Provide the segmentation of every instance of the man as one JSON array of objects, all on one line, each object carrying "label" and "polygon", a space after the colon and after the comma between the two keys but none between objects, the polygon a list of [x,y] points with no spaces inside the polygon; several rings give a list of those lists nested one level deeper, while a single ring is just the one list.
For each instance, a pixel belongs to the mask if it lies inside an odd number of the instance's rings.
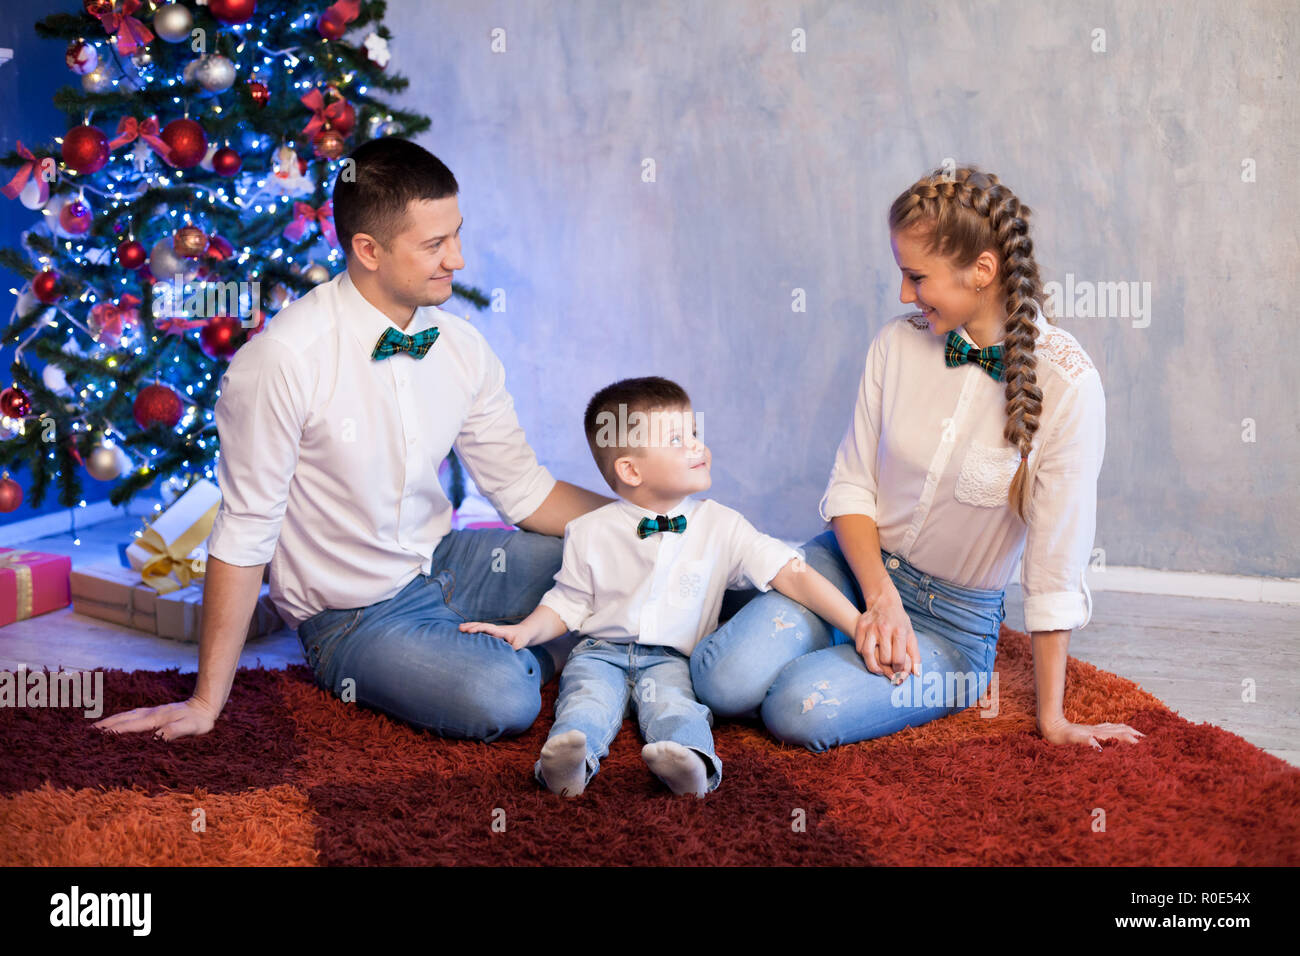
[{"label": "man", "polygon": [[[518,621],[532,610],[560,567],[565,523],[612,500],[556,479],[539,464],[519,425],[500,360],[469,322],[437,308],[452,295],[452,274],[462,266],[457,180],[442,162],[415,143],[388,137],[359,146],[333,189],[334,224],[347,261],[347,270],[286,307],[235,355],[224,376],[215,415],[221,444],[217,477],[224,496],[209,541],[198,673],[194,694],[186,701],[118,713],[94,725],[115,732],[153,731],[165,741],[210,731],[228,698],[266,563],[270,561],[271,596],[286,622],[296,627],[317,682],[332,692],[446,736],[492,740],[527,729],[540,711],[540,688],[558,669],[571,639],[553,654],[544,647],[516,651],[500,639],[458,631],[462,620]],[[524,530],[451,531],[451,507],[437,479],[438,466],[453,446],[477,485],[503,516]]]}]

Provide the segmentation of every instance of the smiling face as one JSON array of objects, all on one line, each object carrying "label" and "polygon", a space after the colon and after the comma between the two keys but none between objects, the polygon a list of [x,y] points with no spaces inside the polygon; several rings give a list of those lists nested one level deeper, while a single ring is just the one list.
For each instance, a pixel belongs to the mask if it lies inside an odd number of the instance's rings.
[{"label": "smiling face", "polygon": [[460,232],[463,222],[455,195],[437,200],[413,200],[408,203],[405,215],[397,231],[384,244],[370,234],[358,233],[353,240],[354,257],[367,274],[371,286],[385,301],[385,311],[400,310],[408,316],[414,308],[442,305],[452,295],[452,274],[465,266],[461,253]]},{"label": "smiling face", "polygon": [[647,414],[644,443],[635,437],[638,433],[635,422],[630,421],[628,431],[629,444],[637,443],[614,462],[615,473],[625,486],[637,490],[637,497],[652,498],[667,504],[711,487],[711,451],[698,437],[698,429],[691,406],[672,409],[657,409]]},{"label": "smiling face", "polygon": [[[975,330],[970,326],[985,324],[989,287],[996,275],[996,258],[989,252],[982,253],[968,269],[956,270],[942,256],[926,254],[924,240],[913,231],[891,233],[891,246],[902,275],[900,299],[904,304],[915,304],[918,310],[925,313],[932,333],[941,337],[965,324],[969,333]],[[974,290],[982,286],[984,299]],[[993,341],[1000,337],[994,333]]]}]

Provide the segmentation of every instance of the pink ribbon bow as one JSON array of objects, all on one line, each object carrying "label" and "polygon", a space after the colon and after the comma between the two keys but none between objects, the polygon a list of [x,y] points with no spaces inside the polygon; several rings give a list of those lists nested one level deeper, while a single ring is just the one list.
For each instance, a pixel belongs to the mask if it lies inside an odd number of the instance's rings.
[{"label": "pink ribbon bow", "polygon": [[283,230],[283,236],[293,242],[301,239],[312,221],[316,221],[322,234],[330,245],[338,247],[337,237],[332,217],[332,201],[326,201],[317,210],[304,202],[294,202],[294,220]]},{"label": "pink ribbon bow", "polygon": [[98,18],[109,35],[117,34],[116,46],[119,54],[128,55],[145,46],[154,39],[154,34],[139,20],[132,15],[141,5],[140,0],[123,0],[121,14],[114,9]]},{"label": "pink ribbon bow", "polygon": [[91,317],[98,327],[98,333],[109,346],[117,346],[125,326],[138,321],[138,307],[142,300],[132,294],[124,294],[117,303],[108,302],[98,304],[91,309]]},{"label": "pink ribbon bow", "polygon": [[154,326],[165,334],[182,335],[191,329],[205,325],[207,321],[206,319],[186,319],[182,317],[169,317],[156,322]]},{"label": "pink ribbon bow", "polygon": [[340,121],[346,115],[342,112],[346,106],[346,101],[341,97],[336,98],[329,106],[325,106],[323,97],[319,89],[313,89],[300,98],[301,102],[313,112],[313,117],[303,129],[304,136],[311,142],[327,121],[337,129]]},{"label": "pink ribbon bow", "polygon": [[172,151],[170,146],[160,138],[160,128],[156,116],[152,116],[141,123],[133,117],[123,117],[118,124],[116,135],[110,142],[110,149],[115,149],[138,138],[145,142],[166,162],[170,165]]},{"label": "pink ribbon bow", "polygon": [[8,184],[0,188],[0,193],[11,199],[17,198],[30,178],[35,176],[40,193],[40,203],[44,204],[49,198],[49,185],[46,179],[40,172],[40,166],[45,160],[37,160],[34,156],[19,140],[16,147],[17,153],[26,161],[19,168]]}]

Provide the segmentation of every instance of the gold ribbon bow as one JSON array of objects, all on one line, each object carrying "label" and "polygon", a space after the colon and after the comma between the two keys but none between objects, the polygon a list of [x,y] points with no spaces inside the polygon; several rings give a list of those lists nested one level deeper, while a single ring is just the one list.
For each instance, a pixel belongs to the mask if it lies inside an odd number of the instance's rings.
[{"label": "gold ribbon bow", "polygon": [[31,618],[33,598],[32,568],[28,565],[17,562],[37,556],[39,552],[15,549],[0,554],[0,569],[9,568],[14,571],[16,591],[16,620]]},{"label": "gold ribbon bow", "polygon": [[[210,535],[219,507],[218,501],[188,529],[170,544],[166,543],[156,529],[151,526],[134,542],[152,555],[141,567],[142,581],[163,595],[189,585],[195,579],[202,578],[205,572],[205,562],[199,559],[190,559],[189,554]],[[180,583],[171,577],[173,570]]]}]

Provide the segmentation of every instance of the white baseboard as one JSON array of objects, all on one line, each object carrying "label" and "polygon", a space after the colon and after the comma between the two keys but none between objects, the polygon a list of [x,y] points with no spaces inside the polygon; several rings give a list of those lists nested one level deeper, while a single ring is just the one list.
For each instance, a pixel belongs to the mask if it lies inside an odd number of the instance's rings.
[{"label": "white baseboard", "polygon": [[67,533],[73,526],[73,517],[68,512],[75,511],[75,527],[80,530],[101,522],[126,517],[141,516],[152,512],[154,505],[162,500],[139,496],[127,505],[114,505],[106,500],[73,509],[65,509],[0,526],[0,546],[9,547],[49,535]]}]

